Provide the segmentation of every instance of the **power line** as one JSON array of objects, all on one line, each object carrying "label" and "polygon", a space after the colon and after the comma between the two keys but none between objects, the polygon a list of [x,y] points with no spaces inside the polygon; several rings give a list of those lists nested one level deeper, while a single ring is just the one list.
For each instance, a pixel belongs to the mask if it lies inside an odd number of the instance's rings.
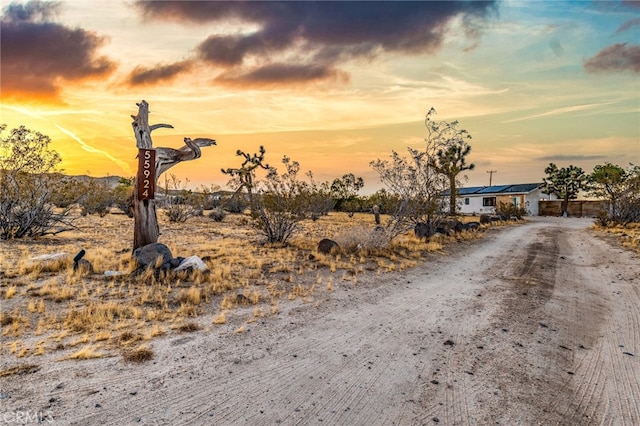
[{"label": "power line", "polygon": [[490,174],[490,179],[489,186],[492,186],[492,177],[494,173],[497,173],[497,170],[490,170],[486,172]]}]

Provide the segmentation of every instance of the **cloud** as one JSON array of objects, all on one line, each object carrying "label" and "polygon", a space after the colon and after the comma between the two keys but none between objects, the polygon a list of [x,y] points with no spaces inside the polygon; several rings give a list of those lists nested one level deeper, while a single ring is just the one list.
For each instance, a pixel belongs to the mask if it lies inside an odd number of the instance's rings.
[{"label": "cloud", "polygon": [[541,161],[559,162],[568,161],[581,161],[598,160],[605,159],[608,157],[605,155],[553,155],[549,156],[545,156],[536,158],[536,160]]},{"label": "cloud", "polygon": [[90,153],[102,155],[109,159],[119,166],[122,170],[131,175],[134,174],[129,164],[122,160],[116,158],[110,154],[106,151],[98,149],[89,145],[71,131],[57,124],[55,124],[56,127],[75,141],[80,145],[82,149]]},{"label": "cloud", "polygon": [[622,25],[620,27],[616,32],[616,34],[624,32],[633,27],[637,25],[640,25],[640,18],[636,18],[630,20],[626,22]]},{"label": "cloud", "polygon": [[[297,83],[304,81],[315,82],[323,78],[334,80],[339,73],[337,66],[345,61],[362,59],[371,60],[384,51],[408,55],[434,54],[443,43],[454,22],[460,24],[468,38],[479,38],[481,22],[493,15],[497,8],[495,2],[413,2],[391,1],[353,2],[297,2],[293,1],[275,2],[248,2],[244,1],[222,2],[191,2],[171,1],[155,2],[139,1],[134,4],[145,19],[177,22],[185,25],[204,24],[210,25],[234,23],[247,31],[213,33],[196,47],[197,58],[204,63],[223,70],[217,81],[228,85],[236,75],[238,84],[248,81],[269,85],[282,82],[290,74]],[[277,70],[285,72],[278,75]]]},{"label": "cloud", "polygon": [[294,85],[298,83],[308,83],[316,81],[324,81],[329,80],[343,82],[347,82],[349,77],[346,73],[332,68],[320,65],[309,65],[269,64],[239,75],[229,74],[223,74],[214,79],[218,83],[229,86],[256,87],[273,87],[281,85]]},{"label": "cloud", "polygon": [[529,120],[542,117],[553,116],[583,111],[591,111],[596,110],[603,107],[611,104],[611,102],[605,102],[601,103],[597,103],[578,105],[556,108],[545,112],[504,121],[506,123],[518,122],[520,121]]},{"label": "cloud", "polygon": [[153,84],[163,81],[170,81],[178,75],[190,69],[192,65],[192,61],[183,61],[167,65],[160,65],[155,68],[150,68],[136,67],[131,73],[129,77],[128,84],[131,86],[137,86]]},{"label": "cloud", "polygon": [[106,39],[92,32],[81,29],[71,29],[52,21],[61,8],[60,3],[52,2],[31,1],[25,4],[12,3],[5,8],[1,20],[1,33],[0,50],[2,69],[0,88],[4,97],[13,97],[36,96],[46,99],[57,99],[63,83],[108,75],[115,69],[115,64],[104,56],[97,56],[98,49],[105,43]]},{"label": "cloud", "polygon": [[629,71],[636,73],[640,72],[640,45],[627,45],[627,43],[618,43],[603,49],[594,56],[584,62],[584,67],[587,72],[592,73],[622,72]]}]

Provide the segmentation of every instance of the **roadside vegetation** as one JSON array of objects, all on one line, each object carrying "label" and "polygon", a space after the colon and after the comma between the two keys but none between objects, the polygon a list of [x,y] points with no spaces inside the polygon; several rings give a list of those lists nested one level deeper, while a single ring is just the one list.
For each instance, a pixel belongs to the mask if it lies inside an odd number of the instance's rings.
[{"label": "roadside vegetation", "polygon": [[[246,225],[252,220],[248,213],[228,214],[222,222],[213,221],[205,214],[181,223],[172,222],[165,216],[161,222],[163,242],[175,253],[184,256],[197,255],[205,261],[209,271],[158,275],[153,273],[133,274],[130,247],[132,220],[123,214],[79,217],[73,231],[37,239],[16,239],[3,242],[0,255],[1,357],[6,358],[26,359],[50,353],[58,354],[57,359],[81,360],[104,356],[121,356],[127,361],[140,362],[153,357],[152,339],[171,333],[186,333],[198,330],[217,333],[219,328],[230,321],[240,326],[280,312],[285,304],[312,304],[333,291],[359,286],[363,277],[377,276],[413,267],[454,244],[479,238],[486,228],[423,240],[408,232],[385,247],[370,245],[370,229],[375,226],[375,216],[369,213],[332,212],[318,220],[306,219],[299,223],[300,230],[287,244],[265,243],[260,231]],[[86,251],[85,259],[93,265],[93,272],[74,271],[72,257],[83,247]],[[327,236],[338,242],[339,248],[328,254],[318,253],[317,242]],[[48,260],[34,259],[39,255],[66,253]],[[119,271],[127,274],[107,276],[105,271]]]},{"label": "roadside vegetation", "polygon": [[[465,161],[471,150],[468,133],[455,122],[437,122],[433,108],[426,117],[427,136],[423,150],[408,148],[406,155],[396,152],[370,163],[385,187],[374,194],[361,197],[364,180],[349,172],[332,181],[316,182],[311,171],[303,173],[301,164],[286,156],[269,166],[265,147],[252,154],[238,150],[243,163],[221,170],[230,177],[229,192],[216,187],[192,189],[172,175],[165,176],[164,185],[155,192],[160,214],[161,242],[177,257],[199,256],[207,270],[165,271],[156,266],[140,271],[132,255],[133,224],[131,202],[134,178],[118,178],[115,183],[73,180],[57,168],[61,157],[48,148],[50,138],[20,126],[0,138],[0,292],[0,355],[4,359],[26,359],[53,353],[58,360],[81,360],[118,355],[128,362],[144,362],[153,358],[152,339],[174,333],[229,331],[230,322],[234,333],[244,333],[244,325],[279,313],[288,305],[313,304],[333,291],[362,285],[362,278],[410,269],[453,245],[480,238],[489,227],[508,222],[458,216],[455,195],[462,184],[462,172],[474,168]],[[619,235],[625,245],[639,252],[640,170],[637,166],[624,169],[608,164],[587,175],[574,165],[562,169],[552,164],[547,169],[546,190],[568,201],[577,189],[590,189],[593,195],[607,200],[611,207],[597,221],[607,232]],[[498,217],[520,220],[527,213],[513,204],[500,204],[496,210]],[[13,374],[21,368],[3,366],[0,375]],[[330,240],[329,249],[320,249],[321,240]],[[83,249],[87,255],[74,258]],[[465,222],[477,222],[470,228]]]}]

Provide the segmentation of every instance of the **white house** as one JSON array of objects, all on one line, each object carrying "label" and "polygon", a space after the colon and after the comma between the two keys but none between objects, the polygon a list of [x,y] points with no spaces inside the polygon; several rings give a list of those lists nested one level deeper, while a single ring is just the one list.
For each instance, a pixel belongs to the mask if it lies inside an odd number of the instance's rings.
[{"label": "white house", "polygon": [[[494,213],[496,207],[501,203],[508,203],[524,207],[529,215],[538,215],[539,200],[544,199],[550,199],[550,196],[542,193],[541,187],[542,183],[532,183],[528,184],[519,184],[462,188],[459,188],[457,197],[458,211],[463,214],[471,214]],[[551,199],[556,199],[555,195],[551,195]],[[448,192],[443,195],[448,196]]]}]

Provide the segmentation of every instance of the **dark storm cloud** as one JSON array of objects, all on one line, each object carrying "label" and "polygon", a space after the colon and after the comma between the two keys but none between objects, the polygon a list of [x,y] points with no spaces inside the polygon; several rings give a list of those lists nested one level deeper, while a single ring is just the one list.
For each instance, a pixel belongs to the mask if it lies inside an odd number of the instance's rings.
[{"label": "dark storm cloud", "polygon": [[72,29],[56,23],[53,20],[60,7],[60,3],[32,1],[25,4],[12,3],[4,9],[1,21],[1,40],[0,51],[2,67],[1,86],[3,96],[36,96],[46,98],[56,98],[60,89],[60,84],[64,81],[76,81],[88,78],[107,75],[115,69],[115,64],[107,58],[97,56],[97,51],[105,42],[104,38],[83,29]]},{"label": "dark storm cloud", "polygon": [[554,155],[550,156],[539,157],[535,159],[541,161],[558,162],[575,161],[582,161],[599,160],[607,157],[603,155]]},{"label": "dark storm cloud", "polygon": [[131,72],[128,83],[131,86],[136,86],[152,84],[162,81],[169,81],[181,73],[191,68],[193,62],[189,61],[185,61],[167,65],[160,65],[155,68],[149,68],[137,67]]},{"label": "dark storm cloud", "polygon": [[322,66],[308,65],[270,64],[240,75],[228,74],[223,74],[217,77],[215,81],[220,84],[232,86],[255,87],[276,86],[327,80],[335,80],[344,81],[348,80],[347,74],[335,69]]},{"label": "dark storm cloud", "polygon": [[[271,72],[279,68],[285,71],[294,71],[293,75],[316,82],[321,70],[332,70],[324,74],[329,78],[334,78],[336,65],[341,61],[363,58],[370,59],[382,52],[397,52],[410,55],[433,53],[440,47],[446,35],[447,26],[454,18],[461,18],[467,37],[476,38],[483,20],[493,15],[497,8],[495,2],[414,2],[392,1],[356,2],[340,1],[298,2],[244,2],[169,1],[155,2],[137,1],[136,6],[145,19],[173,21],[188,25],[210,25],[213,33],[196,48],[198,58],[208,64],[225,69],[224,76],[219,79],[228,81],[230,75],[238,75],[241,80],[261,81],[265,83],[282,81],[284,76]],[[230,22],[251,24],[259,28],[252,33],[228,35],[214,33],[216,24]],[[273,61],[281,61],[285,56],[289,67],[264,65]],[[261,64],[254,69],[238,70],[249,62]]]},{"label": "dark storm cloud", "polygon": [[606,73],[630,71],[636,73],[640,73],[640,45],[627,45],[627,43],[620,43],[604,48],[593,57],[584,62],[584,67],[587,72],[592,73]]}]

